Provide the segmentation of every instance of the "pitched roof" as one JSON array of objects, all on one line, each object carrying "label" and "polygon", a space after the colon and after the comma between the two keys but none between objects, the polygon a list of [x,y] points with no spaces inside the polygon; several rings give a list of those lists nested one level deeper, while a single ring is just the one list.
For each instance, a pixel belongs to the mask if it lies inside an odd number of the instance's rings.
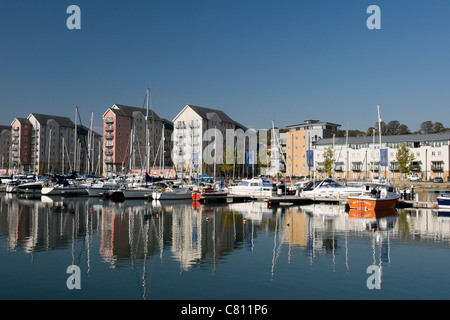
[{"label": "pitched roof", "polygon": [[[147,109],[143,108],[140,108],[129,106],[119,104],[115,104],[109,109],[117,115],[131,117],[133,117],[133,113],[138,112],[142,113],[145,117],[147,113]],[[149,115],[150,119],[158,120],[162,120],[161,119],[154,111],[150,110],[149,111]]]},{"label": "pitched roof", "polygon": [[210,120],[215,114],[219,118],[221,122],[224,122],[235,123],[235,121],[222,111],[220,110],[208,108],[197,106],[191,105],[187,105],[193,110],[201,117]]},{"label": "pitched roof", "polygon": [[50,120],[54,120],[59,126],[64,127],[72,128],[76,127],[72,120],[68,117],[57,116],[51,115],[39,114],[35,113],[31,113],[28,119],[32,116],[34,116],[37,121],[41,124],[45,125]]},{"label": "pitched roof", "polygon": [[13,123],[15,119],[16,120],[20,122],[18,123],[27,124],[31,124],[31,122],[26,118],[16,117],[13,121]]},{"label": "pitched roof", "polygon": [[234,124],[236,128],[240,128],[244,130],[248,129],[243,125],[237,122],[232,119],[224,112],[220,110],[216,109],[208,108],[192,105],[187,104],[179,114],[175,117],[173,121],[175,121],[182,112],[188,107],[198,114],[201,118],[209,120],[216,116],[221,122],[226,122]]}]

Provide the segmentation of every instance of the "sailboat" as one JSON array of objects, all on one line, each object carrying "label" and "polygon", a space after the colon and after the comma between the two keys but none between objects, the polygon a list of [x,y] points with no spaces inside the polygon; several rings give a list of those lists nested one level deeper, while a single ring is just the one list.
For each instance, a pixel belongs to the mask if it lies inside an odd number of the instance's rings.
[{"label": "sailboat", "polygon": [[182,200],[191,199],[192,195],[192,190],[189,188],[167,188],[163,189],[162,187],[162,189],[158,191],[154,191],[152,194],[152,199],[155,200]]},{"label": "sailboat", "polygon": [[[223,189],[220,184],[216,184],[216,155],[214,158],[214,175],[213,173],[214,183],[209,183],[204,187],[200,188],[200,186],[195,187],[192,193],[192,201],[209,202],[222,202],[227,200],[228,194],[228,190]],[[216,151],[216,143],[214,146],[215,153]],[[216,142],[216,136],[214,140]]]},{"label": "sailboat", "polygon": [[[149,108],[150,90],[148,87],[147,90],[146,98],[147,104],[147,113],[145,118],[146,124],[146,148],[145,165],[144,184],[137,184],[133,183],[133,185],[123,186],[118,190],[122,191],[123,195],[125,199],[140,199],[147,198],[153,194],[154,188],[153,183],[156,182],[157,178],[151,177],[148,175],[150,164],[150,142],[149,135],[150,137],[149,122]],[[130,149],[130,156],[133,152],[133,146]],[[132,141],[131,146],[135,143]],[[131,135],[131,139],[134,137]]]},{"label": "sailboat", "polygon": [[45,196],[55,195],[60,196],[71,196],[88,195],[86,188],[86,185],[82,182],[76,180],[76,171],[67,176],[60,176],[56,175],[55,178],[57,179],[55,183],[49,182],[49,186],[43,186],[41,190],[41,194]]}]

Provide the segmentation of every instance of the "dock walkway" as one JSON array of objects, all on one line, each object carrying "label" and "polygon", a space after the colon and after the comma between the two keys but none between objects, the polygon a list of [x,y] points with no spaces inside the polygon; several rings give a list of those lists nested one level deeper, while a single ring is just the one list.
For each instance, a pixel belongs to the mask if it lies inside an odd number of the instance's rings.
[{"label": "dock walkway", "polygon": [[[268,207],[279,206],[285,206],[306,205],[314,203],[323,203],[341,205],[347,205],[348,203],[346,199],[317,197],[315,198],[309,198],[293,195],[274,195],[270,197],[255,196],[237,195],[228,194],[226,197],[218,197],[217,199],[213,197],[208,197],[200,200],[204,203],[216,202],[235,203],[249,201],[260,201],[267,202]],[[407,199],[400,199],[397,205],[397,208],[427,208],[434,209],[438,207],[437,202],[427,201],[418,201],[418,199],[413,200]]]}]

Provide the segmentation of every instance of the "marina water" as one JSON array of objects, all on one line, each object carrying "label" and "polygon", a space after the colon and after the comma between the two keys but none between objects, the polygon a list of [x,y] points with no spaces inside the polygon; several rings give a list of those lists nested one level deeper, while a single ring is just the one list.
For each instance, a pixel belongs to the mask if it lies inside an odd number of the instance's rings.
[{"label": "marina water", "polygon": [[[0,299],[45,299],[204,300],[297,300],[320,299],[450,299],[450,219],[445,213],[430,209],[400,209],[393,215],[376,219],[360,217],[350,217],[343,206],[322,204],[303,206],[269,208],[265,202],[251,202],[217,205],[198,205],[190,201],[162,202],[135,200],[119,203],[86,197],[76,198],[59,198],[41,197],[30,199],[2,193],[0,199]],[[72,265],[79,269],[67,269]]]}]

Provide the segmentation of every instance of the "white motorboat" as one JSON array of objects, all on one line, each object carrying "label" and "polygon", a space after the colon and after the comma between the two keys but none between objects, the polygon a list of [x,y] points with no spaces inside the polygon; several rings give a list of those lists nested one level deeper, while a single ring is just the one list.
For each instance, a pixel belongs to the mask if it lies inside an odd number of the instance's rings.
[{"label": "white motorboat", "polygon": [[119,189],[120,185],[116,183],[108,183],[102,182],[100,183],[95,183],[90,185],[86,187],[86,190],[90,198],[91,197],[99,197],[110,191]]},{"label": "white motorboat", "polygon": [[118,189],[123,193],[125,199],[139,199],[148,198],[148,195],[153,193],[154,189],[150,186],[146,187],[147,186],[139,186],[135,187],[127,187]]},{"label": "white motorboat", "polygon": [[274,188],[273,184],[268,181],[261,178],[253,178],[251,179],[246,179],[242,181],[239,185],[235,186],[231,186],[228,188],[229,194],[234,195],[262,197],[272,197]]},{"label": "white motorboat", "polygon": [[49,196],[53,195],[64,196],[69,196],[88,195],[85,185],[80,184],[72,182],[66,183],[68,182],[60,184],[52,185],[51,185],[47,187],[42,187],[41,192],[42,195],[46,195]]},{"label": "white motorboat", "polygon": [[[151,195],[152,199],[157,200],[179,200],[192,199],[192,190],[188,188],[179,188],[171,189],[169,188],[165,189],[163,188],[159,191],[154,191]],[[150,194],[147,196],[150,197]]]},{"label": "white motorboat", "polygon": [[364,190],[363,186],[344,186],[331,179],[326,179],[313,182],[309,184],[302,190],[301,195],[303,197],[312,199],[317,198],[327,198],[342,199],[346,199],[351,196],[359,196]]}]

